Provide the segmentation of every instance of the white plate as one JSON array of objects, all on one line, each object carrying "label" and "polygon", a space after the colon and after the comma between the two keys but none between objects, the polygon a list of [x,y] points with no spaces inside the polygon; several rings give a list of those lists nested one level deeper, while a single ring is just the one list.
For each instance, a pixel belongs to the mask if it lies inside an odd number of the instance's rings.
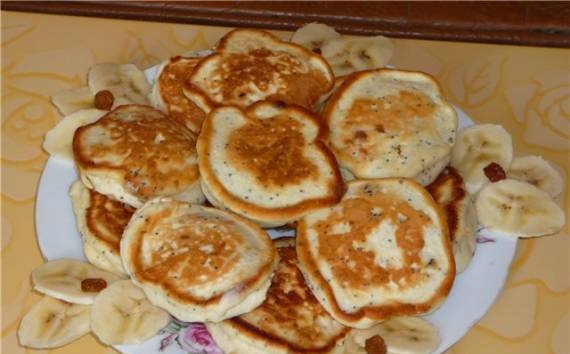
[{"label": "white plate", "polygon": [[[491,235],[483,230],[479,236],[490,238],[495,242],[480,243],[468,268],[457,276],[449,297],[441,307],[426,318],[439,328],[441,343],[435,353],[441,353],[460,339],[488,311],[504,285],[516,248],[517,239]],[[70,186],[78,177],[72,162],[62,161],[50,157],[44,168],[39,185],[36,202],[36,230],[40,249],[44,257],[48,260],[66,257],[85,260],[80,236],[77,230],[68,191]],[[134,346],[116,346],[118,350],[124,353],[168,353],[177,354],[203,350],[204,348],[193,347],[192,343],[184,342],[184,336],[191,337],[186,331],[190,331],[192,326],[187,328],[185,324],[173,323],[167,331],[142,344]],[[472,120],[461,110],[456,108],[459,119],[459,129],[473,124]],[[157,68],[150,68],[146,73],[152,83]],[[273,238],[283,236],[287,232],[270,230],[270,234]],[[160,346],[168,341],[172,344],[159,352]]]}]

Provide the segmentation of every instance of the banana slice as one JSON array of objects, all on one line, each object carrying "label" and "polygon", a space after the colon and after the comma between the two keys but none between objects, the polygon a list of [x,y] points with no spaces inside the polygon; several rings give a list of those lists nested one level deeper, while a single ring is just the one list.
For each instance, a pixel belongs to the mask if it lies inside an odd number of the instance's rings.
[{"label": "banana slice", "polygon": [[18,337],[21,345],[28,347],[40,349],[45,348],[56,348],[72,342],[90,332],[90,306],[82,305],[72,304],[55,299],[45,295],[41,300],[32,307],[27,314],[23,317],[18,330]]},{"label": "banana slice", "polygon": [[553,168],[551,164],[540,156],[526,156],[516,158],[512,161],[511,165],[507,173],[507,177],[513,179],[529,183],[548,193],[553,198],[562,193],[563,187],[563,179],[559,172]]},{"label": "banana slice", "polygon": [[328,41],[340,37],[340,34],[331,27],[320,23],[309,23],[299,28],[292,36],[290,41],[301,45],[306,48],[318,53],[320,53],[321,47]]},{"label": "banana slice", "polygon": [[166,311],[152,305],[147,299],[143,291],[129,280],[122,280],[115,283],[101,292],[96,298],[91,310],[91,328],[93,332],[103,343],[111,345],[139,343],[153,336],[168,324],[170,317]]},{"label": "banana slice", "polygon": [[565,223],[565,215],[561,208],[553,201],[547,193],[528,183],[518,181],[511,179],[506,179],[495,183],[491,183],[482,188],[477,197],[475,205],[479,222],[489,230],[521,237],[543,236],[553,234],[561,230]]},{"label": "banana slice", "polygon": [[93,95],[102,90],[108,90],[113,94],[114,100],[113,109],[120,105],[133,103],[149,105],[148,96],[151,91],[151,86],[147,80],[145,74],[133,64],[102,63],[91,66],[88,72],[88,85]]},{"label": "banana slice", "polygon": [[393,317],[393,318],[367,329],[353,329],[350,334],[345,344],[345,354],[366,354],[365,348],[366,340],[377,335],[381,337],[386,345],[387,352],[391,354],[427,354],[431,353],[438,347],[440,340],[437,328],[430,323],[418,317]]},{"label": "banana slice", "polygon": [[489,181],[483,169],[493,162],[498,164],[506,171],[510,166],[513,156],[512,139],[508,132],[500,125],[488,124],[481,124],[469,127],[459,132],[456,143],[452,150],[451,165],[457,169],[465,181],[467,191],[472,194],[476,193],[483,185]]},{"label": "banana slice", "polygon": [[362,37],[342,36],[326,42],[321,49],[321,54],[330,64],[334,72],[335,76],[341,76],[349,74],[353,72],[383,67],[388,63],[392,56],[393,52],[393,45],[390,39],[382,36],[368,37]]},{"label": "banana slice", "polygon": [[72,145],[73,137],[76,130],[80,127],[96,121],[108,112],[92,108],[94,109],[83,109],[70,114],[66,116],[53,128],[47,132],[43,145],[43,149],[52,156],[60,159],[72,161],[74,160]]},{"label": "banana slice", "polygon": [[108,286],[121,278],[115,274],[105,271],[99,269],[90,264],[76,260],[70,259],[59,259],[44,264],[35,269],[31,275],[33,285],[35,290],[39,292],[67,302],[79,304],[92,304],[98,292],[97,289],[91,288],[91,284],[96,283],[99,290],[101,289],[103,282]]},{"label": "banana slice", "polygon": [[76,88],[63,91],[58,93],[51,97],[52,102],[63,116],[66,116],[70,114],[79,110],[85,109],[94,108],[94,95],[88,87],[84,86],[85,87]]}]

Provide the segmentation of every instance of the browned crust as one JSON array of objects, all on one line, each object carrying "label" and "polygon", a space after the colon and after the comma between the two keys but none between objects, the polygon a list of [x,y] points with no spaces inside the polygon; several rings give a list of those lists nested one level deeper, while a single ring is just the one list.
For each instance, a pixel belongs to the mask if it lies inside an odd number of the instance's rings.
[{"label": "browned crust", "polygon": [[237,28],[227,33],[220,41],[215,51],[223,51],[232,36],[239,32],[252,32],[257,33],[269,38],[277,43],[288,45],[301,51],[309,57],[319,60],[327,70],[331,79],[329,82],[329,86],[327,87],[326,92],[330,91],[334,85],[334,74],[332,69],[329,63],[320,55],[296,43],[291,42],[282,40],[277,37],[269,32],[262,30],[258,29],[244,28]]},{"label": "browned crust", "polygon": [[[240,332],[249,337],[263,341],[266,345],[293,353],[328,354],[337,345],[338,341],[347,335],[351,328],[346,327],[337,335],[333,337],[324,345],[318,348],[309,348],[309,349],[299,346],[292,342],[287,341],[280,337],[262,330],[257,327],[250,324],[239,317],[235,317],[224,322],[226,324],[235,328],[235,330]],[[277,248],[286,247],[290,247],[295,248],[296,238],[292,237],[284,237],[272,241]]]},{"label": "browned crust", "polygon": [[324,345],[318,348],[309,348],[309,349],[301,347],[292,342],[286,341],[279,337],[261,330],[258,328],[249,324],[238,317],[235,317],[228,321],[228,325],[232,326],[241,332],[245,332],[250,337],[268,342],[266,345],[274,348],[285,349],[289,352],[294,353],[326,354],[327,354],[337,345],[338,341],[345,337],[351,329],[347,327],[337,335],[330,338],[330,341]]},{"label": "browned crust", "polygon": [[[75,132],[73,137],[72,146],[73,153],[76,166],[80,175],[84,174],[86,169],[92,172],[107,172],[116,173],[123,177],[127,172],[126,168],[115,166],[105,163],[99,163],[95,164],[89,157],[84,155],[81,143],[83,132],[93,126],[97,125],[98,122],[114,114],[117,110],[124,109],[128,109],[134,107],[138,107],[157,112],[164,116],[164,119],[168,119],[170,123],[179,126],[181,133],[189,134],[196,141],[196,135],[191,131],[181,124],[173,120],[171,120],[161,111],[150,106],[134,104],[120,106],[113,110],[107,113],[96,121],[92,123],[79,127]],[[197,178],[195,183],[199,183],[199,178]]]},{"label": "browned crust", "polygon": [[85,188],[88,195],[88,205],[85,211],[86,227],[87,231],[98,241],[103,243],[108,250],[111,251],[117,255],[120,255],[120,239],[121,235],[119,235],[119,242],[112,242],[108,240],[101,237],[98,232],[96,225],[97,222],[101,222],[101,220],[95,220],[91,217],[91,214],[98,205],[94,204],[95,198],[103,198],[107,199],[112,203],[119,204],[123,212],[130,216],[134,213],[135,209],[128,205],[111,199],[93,190]]},{"label": "browned crust", "polygon": [[[109,170],[120,173],[124,170],[107,164],[100,164],[97,168],[95,165],[88,157],[84,156],[83,151],[81,144],[81,137],[84,131],[95,125],[98,121],[77,128],[74,134],[72,142],[72,147],[74,158],[75,163],[79,173],[82,174],[84,169],[93,169],[101,171]],[[101,117],[99,120],[107,117],[116,110],[112,110]]]},{"label": "browned crust", "polygon": [[[189,78],[184,84],[183,91],[184,95],[197,106],[199,106],[193,99],[191,95],[200,96],[207,106],[208,111],[206,116],[205,120],[210,112],[218,106],[208,95],[195,85],[191,83]],[[204,64],[204,60],[203,60],[197,64],[194,70],[194,72],[198,71],[200,66]],[[205,58],[215,55],[220,55],[215,53]],[[187,94],[188,91],[191,94]]]},{"label": "browned crust", "polygon": [[[155,84],[159,85],[159,96],[168,113],[172,113],[172,104],[169,98],[169,93],[164,91],[162,79],[161,78],[165,71],[169,70],[169,66],[174,65],[183,60],[190,61],[193,63],[192,72],[194,71],[203,58],[186,56],[173,56],[164,65],[161,70]],[[178,95],[184,96],[188,102],[189,102],[195,107],[198,112],[198,116],[190,115],[186,111],[185,114],[193,126],[187,128],[197,134],[203,120],[207,114],[207,112],[205,112],[184,94],[183,89],[188,77],[191,73],[187,73],[183,79],[183,85],[177,87]],[[178,121],[180,113],[172,115],[172,119]],[[179,123],[188,126],[185,122],[180,120]]]},{"label": "browned crust", "polygon": [[[303,114],[311,121],[318,126],[319,131],[314,143],[320,151],[325,157],[334,174],[333,182],[329,184],[329,195],[321,198],[307,200],[285,207],[271,209],[258,206],[246,202],[235,196],[224,187],[213,171],[208,158],[199,158],[199,164],[202,180],[206,182],[212,191],[216,198],[221,200],[229,208],[233,210],[238,209],[246,210],[250,216],[256,219],[272,221],[270,219],[288,219],[297,217],[311,210],[335,204],[341,199],[345,189],[341,174],[337,163],[333,153],[327,147],[323,140],[326,132],[326,126],[319,117],[308,110],[302,107],[294,105],[286,105],[284,109],[291,109]],[[198,139],[197,148],[199,156],[207,156],[210,149],[210,144],[213,128],[211,121],[213,116],[211,113],[205,120],[203,124],[201,133]],[[282,103],[273,103],[266,101],[260,101],[248,107],[244,113],[248,119],[254,119],[248,115],[261,105],[272,104],[282,105]],[[238,107],[230,106],[238,109]]]},{"label": "browned crust", "polygon": [[[295,43],[283,41],[269,32],[258,29],[238,28],[229,32],[221,38],[215,49],[215,52],[203,58],[196,66],[192,74],[185,84],[184,90],[190,91],[194,95],[200,96],[207,104],[210,110],[212,110],[219,105],[211,99],[209,95],[191,83],[194,73],[198,72],[202,67],[206,65],[211,61],[221,56],[232,36],[239,32],[252,32],[270,39],[280,45],[288,45],[301,51],[310,58],[319,60],[328,71],[330,78],[323,94],[325,94],[331,90],[334,86],[334,73],[329,63],[321,56]],[[313,105],[317,103],[314,101]]]},{"label": "browned crust", "polygon": [[[120,106],[113,110],[107,113],[96,121],[92,123],[79,127],[75,132],[73,139],[72,145],[74,156],[74,160],[80,171],[85,168],[100,170],[112,170],[120,172],[125,171],[122,168],[103,163],[98,163],[96,168],[95,164],[87,157],[85,157],[81,148],[81,137],[84,131],[95,125],[100,121],[114,114],[118,109],[126,109],[132,107],[139,107],[157,112],[164,116],[166,120],[168,116],[164,115],[164,113],[155,108],[149,106],[134,104]],[[190,134],[195,140],[195,134],[175,121],[171,121],[171,122],[180,126],[180,128]]]},{"label": "browned crust", "polygon": [[[347,313],[342,310],[338,304],[334,295],[332,288],[319,271],[317,267],[316,262],[311,256],[307,240],[306,224],[304,218],[298,223],[297,232],[297,256],[302,270],[306,278],[308,277],[314,281],[315,287],[321,288],[324,292],[327,300],[334,313],[334,317],[342,319],[344,322],[355,323],[365,318],[369,318],[373,320],[382,320],[393,316],[408,315],[416,315],[428,312],[434,308],[446,298],[450,291],[455,279],[455,263],[449,240],[448,229],[446,226],[444,214],[427,191],[411,179],[405,178],[385,178],[384,180],[399,180],[404,179],[413,182],[424,198],[435,211],[440,223],[444,239],[444,244],[447,257],[449,264],[449,274],[439,287],[434,293],[431,299],[425,302],[416,304],[408,304],[399,302],[380,306],[366,306],[353,313]],[[375,180],[356,180],[348,183],[374,183]],[[322,304],[326,300],[317,297]]]},{"label": "browned crust", "polygon": [[[453,241],[456,237],[458,231],[459,217],[458,205],[462,202],[467,195],[464,186],[463,179],[455,168],[448,166],[440,173],[436,180],[426,187],[428,191],[433,197],[434,199],[444,211],[449,231],[450,240]],[[451,184],[451,199],[445,203],[441,200],[442,196],[440,188],[445,186],[449,180]]]},{"label": "browned crust", "polygon": [[[218,304],[226,292],[221,293],[207,299],[203,299],[192,296],[188,294],[181,294],[164,282],[158,284],[144,276],[144,270],[139,258],[142,247],[143,232],[137,232],[131,246],[131,251],[134,255],[130,264],[132,274],[135,275],[138,281],[150,285],[151,287],[160,289],[166,291],[169,300],[173,298],[179,301],[188,304],[204,306]],[[255,290],[266,278],[271,272],[277,260],[276,250],[268,236],[261,239],[266,245],[270,253],[267,257],[267,261],[254,276],[247,278],[240,282],[240,287],[242,287],[242,292],[249,290],[248,292]],[[245,224],[246,228],[250,229],[257,234],[259,226],[252,222],[233,213],[232,217],[238,219],[238,222]],[[207,210],[212,209],[219,213],[220,209],[200,207]],[[152,229],[152,225],[145,225],[144,229]],[[258,231],[264,233],[263,229]],[[140,224],[139,227],[144,227]]]},{"label": "browned crust", "polygon": [[[396,69],[391,69],[381,68],[379,69],[366,70],[353,73],[343,77],[343,82],[327,101],[323,111],[322,116],[329,128],[331,123],[330,119],[342,96],[346,92],[350,90],[353,84],[365,77],[372,74],[380,74],[386,72],[401,72],[424,75],[432,81],[443,101],[447,101],[443,96],[443,89],[435,77],[428,73],[419,71]],[[330,136],[329,131],[327,131],[326,140],[328,142],[331,149],[338,156],[343,159],[351,159],[345,152],[334,147],[330,143]],[[448,104],[452,110],[453,109],[449,103]]]}]

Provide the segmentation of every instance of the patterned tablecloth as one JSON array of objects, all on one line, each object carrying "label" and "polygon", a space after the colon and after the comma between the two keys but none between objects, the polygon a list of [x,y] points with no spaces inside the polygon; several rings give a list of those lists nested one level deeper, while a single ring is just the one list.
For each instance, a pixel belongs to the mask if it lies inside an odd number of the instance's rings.
[{"label": "patterned tablecloth", "polygon": [[[2,209],[1,213],[2,297],[2,352],[7,354],[30,353],[115,353],[113,349],[99,344],[91,334],[61,349],[42,351],[27,350],[18,345],[16,334],[21,317],[41,297],[31,291],[29,276],[32,269],[42,263],[34,228],[34,204],[39,177],[48,156],[41,149],[42,137],[61,118],[49,99],[51,94],[84,84],[88,67],[95,62],[131,62],[142,68],[153,66],[166,58],[189,50],[209,47],[229,29],[225,28],[2,12]],[[391,64],[398,67],[426,71],[438,78],[450,100],[462,108],[477,122],[496,122],[502,124],[513,136],[516,154],[539,154],[551,161],[563,173],[566,182],[570,161],[570,50],[395,39],[395,55]],[[505,290],[490,311],[448,354],[470,354],[493,353],[510,354],[569,353],[569,252],[568,224],[561,234],[540,239],[520,241]],[[570,198],[567,181],[562,203],[570,211]]]}]

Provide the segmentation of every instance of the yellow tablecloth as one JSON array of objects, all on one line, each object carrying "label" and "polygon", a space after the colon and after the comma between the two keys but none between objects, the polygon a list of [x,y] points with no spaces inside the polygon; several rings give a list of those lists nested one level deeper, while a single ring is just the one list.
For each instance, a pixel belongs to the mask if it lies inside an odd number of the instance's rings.
[{"label": "yellow tablecloth", "polygon": [[[40,297],[31,291],[29,277],[31,270],[42,263],[34,228],[34,206],[39,177],[48,156],[41,149],[42,137],[60,118],[49,99],[50,95],[67,88],[80,86],[84,83],[88,67],[95,62],[131,62],[142,68],[150,67],[169,57],[189,50],[210,47],[229,29],[212,27],[2,12],[2,209],[1,213],[2,297],[2,352],[7,354],[30,353],[115,353],[113,349],[101,345],[90,335],[61,349],[44,351],[27,350],[18,345],[16,334],[21,317]],[[478,122],[496,122],[504,125],[512,135],[517,155],[539,154],[551,161],[566,177],[569,171],[570,133],[570,51],[562,49],[538,48],[395,39],[394,66],[425,71],[438,78],[450,100],[462,108]],[[521,241],[504,291],[491,310],[459,343],[449,350],[449,354],[476,354],[487,353],[516,354],[569,353],[569,235],[568,226],[560,235],[538,239]],[[568,212],[570,200],[567,183],[562,202]]]}]

